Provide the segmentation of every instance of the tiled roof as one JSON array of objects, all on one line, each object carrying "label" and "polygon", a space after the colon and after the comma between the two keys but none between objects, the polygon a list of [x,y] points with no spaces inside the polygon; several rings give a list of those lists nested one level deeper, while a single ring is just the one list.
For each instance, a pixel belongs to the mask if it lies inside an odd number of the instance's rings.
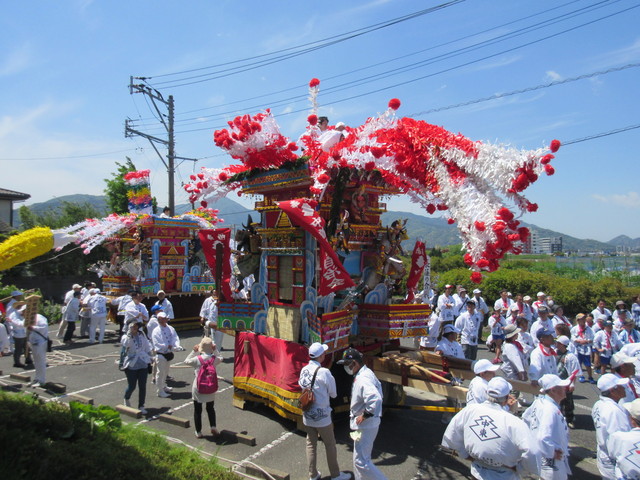
[{"label": "tiled roof", "polygon": [[30,198],[32,196],[29,194],[23,193],[10,190],[2,188],[0,188],[0,198],[10,199],[15,200],[26,200]]}]

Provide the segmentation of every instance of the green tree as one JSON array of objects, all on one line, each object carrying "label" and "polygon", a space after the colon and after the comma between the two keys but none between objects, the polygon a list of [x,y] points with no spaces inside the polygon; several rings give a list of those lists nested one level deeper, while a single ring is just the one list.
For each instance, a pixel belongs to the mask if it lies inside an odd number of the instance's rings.
[{"label": "green tree", "polygon": [[117,170],[112,174],[112,178],[108,179],[104,179],[106,186],[104,191],[106,198],[107,205],[111,212],[119,214],[125,214],[129,212],[127,194],[128,188],[124,180],[124,176],[126,173],[136,171],[137,169],[130,158],[126,156],[126,162],[123,164],[116,162]]}]

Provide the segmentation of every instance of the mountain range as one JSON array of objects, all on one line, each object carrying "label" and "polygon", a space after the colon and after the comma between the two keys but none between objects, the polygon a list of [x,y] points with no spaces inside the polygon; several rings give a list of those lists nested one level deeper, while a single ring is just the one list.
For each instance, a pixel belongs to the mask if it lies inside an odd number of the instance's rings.
[{"label": "mountain range", "polygon": [[[428,247],[452,245],[461,243],[456,226],[448,224],[444,218],[434,218],[405,212],[389,211],[382,215],[382,225],[389,225],[395,220],[400,218],[407,219],[407,232],[411,240],[407,242],[405,249],[410,248],[416,239],[421,237],[426,243]],[[563,251],[594,252],[615,252],[617,247],[633,250],[640,249],[640,238],[632,239],[625,235],[620,235],[607,242],[602,242],[590,239],[581,239],[558,232],[522,222],[522,225],[538,232],[539,237],[563,237]],[[87,203],[100,212],[107,212],[105,196],[74,194],[55,198],[46,202],[38,203],[28,206],[36,214],[59,208],[64,202],[77,203]],[[242,205],[227,198],[222,198],[209,207],[219,209],[219,216],[224,219],[226,225],[237,225],[246,224],[248,214],[252,215],[254,221],[260,218],[257,212],[248,209]],[[176,213],[180,214],[192,209],[189,204],[176,205]],[[14,218],[19,219],[17,211]]]}]

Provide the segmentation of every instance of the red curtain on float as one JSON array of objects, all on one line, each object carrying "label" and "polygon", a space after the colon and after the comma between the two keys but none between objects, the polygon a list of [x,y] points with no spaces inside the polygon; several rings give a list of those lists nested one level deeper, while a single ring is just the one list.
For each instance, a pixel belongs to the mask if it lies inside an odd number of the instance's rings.
[{"label": "red curtain on float", "polygon": [[[207,229],[199,231],[199,237],[207,263],[216,277],[216,282],[220,281],[220,291],[223,298],[221,300],[231,301],[232,297],[230,285],[231,270],[230,257],[230,244],[231,228],[221,228],[219,229]],[[222,246],[221,252],[222,256],[221,263],[221,278],[218,278],[217,268],[218,254],[219,250],[218,245]]]},{"label": "red curtain on float", "polygon": [[407,279],[407,297],[404,303],[411,303],[415,297],[415,289],[422,275],[427,262],[426,247],[424,242],[418,241],[415,244],[412,256],[411,270]]}]

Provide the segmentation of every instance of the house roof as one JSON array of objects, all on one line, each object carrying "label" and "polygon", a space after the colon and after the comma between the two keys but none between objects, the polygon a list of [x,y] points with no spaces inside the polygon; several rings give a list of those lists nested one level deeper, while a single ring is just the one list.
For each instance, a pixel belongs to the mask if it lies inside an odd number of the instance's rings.
[{"label": "house roof", "polygon": [[0,198],[2,199],[19,200],[26,200],[30,198],[32,196],[29,194],[23,193],[2,188],[0,188]]}]

